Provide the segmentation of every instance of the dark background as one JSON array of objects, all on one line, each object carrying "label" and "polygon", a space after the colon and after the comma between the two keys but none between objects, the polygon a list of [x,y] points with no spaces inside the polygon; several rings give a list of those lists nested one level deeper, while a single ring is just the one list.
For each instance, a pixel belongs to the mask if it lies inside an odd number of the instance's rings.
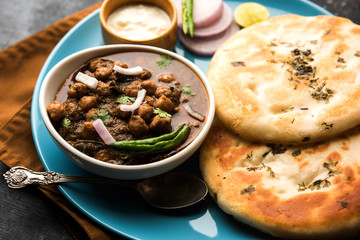
[{"label": "dark background", "polygon": [[[7,166],[0,162],[0,239],[15,239],[20,240],[35,239],[71,240],[72,238],[57,217],[58,208],[39,191],[35,188],[30,188],[15,190],[9,189],[1,176],[8,170]],[[0,0],[0,51],[61,19],[96,3],[101,2],[100,0]],[[335,15],[349,18],[355,23],[360,24],[360,0],[311,0],[315,3],[326,9]]]}]

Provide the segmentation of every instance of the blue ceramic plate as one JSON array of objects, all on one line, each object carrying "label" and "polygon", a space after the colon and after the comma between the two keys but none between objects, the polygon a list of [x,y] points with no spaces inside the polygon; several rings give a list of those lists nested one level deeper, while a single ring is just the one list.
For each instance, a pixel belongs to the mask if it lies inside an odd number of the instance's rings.
[{"label": "blue ceramic plate", "polygon": [[[199,204],[193,207],[179,211],[165,212],[153,209],[146,205],[137,193],[126,189],[118,189],[112,186],[104,186],[93,184],[64,184],[58,188],[71,202],[83,212],[98,223],[119,234],[133,239],[154,239],[158,240],[165,239],[238,239],[257,239],[270,238],[269,236],[236,221],[222,212],[209,197]],[[44,125],[40,115],[38,104],[40,86],[47,72],[58,62],[70,54],[86,48],[103,45],[100,28],[99,15],[99,9],[84,19],[68,32],[51,53],[43,67],[34,90],[31,115],[33,138],[41,160],[46,170],[56,171],[67,174],[89,176],[90,174],[77,166],[61,152],[52,139]],[[331,13],[308,1],[294,0],[274,0],[270,1],[262,0],[258,1],[269,9],[271,16],[281,15],[290,13],[308,16],[319,15],[331,15]],[[176,52],[192,61],[206,73],[210,58],[196,56],[184,50],[180,43],[176,44]],[[183,171],[199,174],[197,164],[199,155],[195,154],[192,158],[180,167]],[[238,4],[246,1],[224,1],[234,10]]]}]

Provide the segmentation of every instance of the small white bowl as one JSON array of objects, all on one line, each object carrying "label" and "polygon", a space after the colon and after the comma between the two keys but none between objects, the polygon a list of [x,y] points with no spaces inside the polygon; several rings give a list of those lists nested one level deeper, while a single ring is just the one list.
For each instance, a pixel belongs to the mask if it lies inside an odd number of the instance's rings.
[{"label": "small white bowl", "polygon": [[[211,126],[214,117],[215,109],[215,105],[213,93],[209,83],[204,73],[193,63],[181,56],[170,51],[155,47],[139,45],[130,45],[123,44],[119,45],[112,45],[96,47],[83,50],[73,54],[67,57],[55,65],[48,73],[45,77],[42,83],[39,96],[39,106],[42,119],[51,136],[62,151],[79,166],[90,172],[101,176],[118,179],[142,179],[158,175],[171,170],[186,161],[200,146],[204,140]],[[63,84],[66,78],[82,65],[88,61],[94,58],[122,52],[128,52],[131,51],[144,51],[170,55],[175,59],[183,63],[195,72],[203,83],[207,92],[209,100],[209,111],[203,127],[197,137],[187,146],[182,150],[172,156],[156,162],[138,165],[118,165],[104,162],[88,156],[73,147],[64,140],[55,129],[51,122],[47,112],[47,107],[55,98],[56,93]]]}]

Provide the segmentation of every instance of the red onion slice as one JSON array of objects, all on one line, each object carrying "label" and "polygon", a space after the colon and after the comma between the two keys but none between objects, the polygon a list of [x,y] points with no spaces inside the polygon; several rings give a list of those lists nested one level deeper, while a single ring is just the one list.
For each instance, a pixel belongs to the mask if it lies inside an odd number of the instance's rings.
[{"label": "red onion slice", "polygon": [[117,65],[114,65],[113,69],[117,72],[121,74],[128,75],[138,75],[142,73],[143,72],[143,68],[141,66],[137,66],[132,68],[123,68]]},{"label": "red onion slice", "polygon": [[138,108],[139,108],[142,103],[144,99],[146,94],[146,90],[144,89],[138,91],[137,97],[134,103],[130,105],[128,105],[124,104],[120,105],[120,110],[123,111],[129,111],[133,112]]},{"label": "red onion slice", "polygon": [[205,116],[202,115],[192,110],[193,109],[189,106],[188,102],[184,102],[186,103],[183,103],[183,105],[185,109],[189,114],[192,117],[202,122],[205,120]]},{"label": "red onion slice", "polygon": [[[218,20],[221,17],[223,5],[223,1],[221,0],[196,0],[194,1],[193,2],[193,17],[195,28],[198,27],[203,27],[208,26],[212,24]],[[178,11],[178,26],[182,25],[182,0],[173,0]]]},{"label": "red onion slice", "polygon": [[100,119],[98,119],[93,122],[93,125],[95,129],[104,142],[107,144],[114,142],[115,142],[115,140],[111,135],[105,126],[102,120]]},{"label": "red onion slice", "polygon": [[178,31],[178,36],[180,41],[186,49],[196,54],[204,56],[212,56],[219,47],[229,38],[235,33],[239,31],[239,27],[233,20],[232,22],[228,28],[223,32],[217,35],[209,37],[203,38],[199,38],[195,37],[191,38],[190,36],[186,35],[181,31]]},{"label": "red onion slice", "polygon": [[223,5],[221,18],[209,25],[204,27],[195,27],[194,32],[194,37],[205,37],[203,38],[214,36],[222,33],[229,27],[232,22],[233,18],[232,14],[232,10],[229,5],[224,2]]},{"label": "red onion slice", "polygon": [[93,88],[93,89],[97,87],[98,84],[98,80],[95,78],[87,75],[81,72],[78,72],[76,76],[75,75],[75,80],[82,83],[86,84],[88,87]]}]

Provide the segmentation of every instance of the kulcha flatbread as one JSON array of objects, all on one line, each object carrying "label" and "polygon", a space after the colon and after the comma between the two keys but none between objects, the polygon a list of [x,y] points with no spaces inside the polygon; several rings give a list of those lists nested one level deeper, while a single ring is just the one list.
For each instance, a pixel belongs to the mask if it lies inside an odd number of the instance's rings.
[{"label": "kulcha flatbread", "polygon": [[222,210],[243,222],[272,235],[285,238],[304,239],[346,239],[360,232],[360,128],[356,128],[347,134],[327,142],[309,146],[302,145],[300,147],[270,144],[259,144],[251,143],[242,139],[225,128],[218,121],[213,126],[201,149],[200,156],[200,166],[204,179],[208,185],[211,194]]},{"label": "kulcha flatbread", "polygon": [[211,61],[207,75],[215,94],[217,116],[236,133],[247,139],[272,143],[307,143],[319,141],[338,134],[360,124],[360,27],[349,20],[341,17],[329,16],[306,17],[294,15],[277,16],[241,30],[235,34],[222,45],[215,54]]}]

